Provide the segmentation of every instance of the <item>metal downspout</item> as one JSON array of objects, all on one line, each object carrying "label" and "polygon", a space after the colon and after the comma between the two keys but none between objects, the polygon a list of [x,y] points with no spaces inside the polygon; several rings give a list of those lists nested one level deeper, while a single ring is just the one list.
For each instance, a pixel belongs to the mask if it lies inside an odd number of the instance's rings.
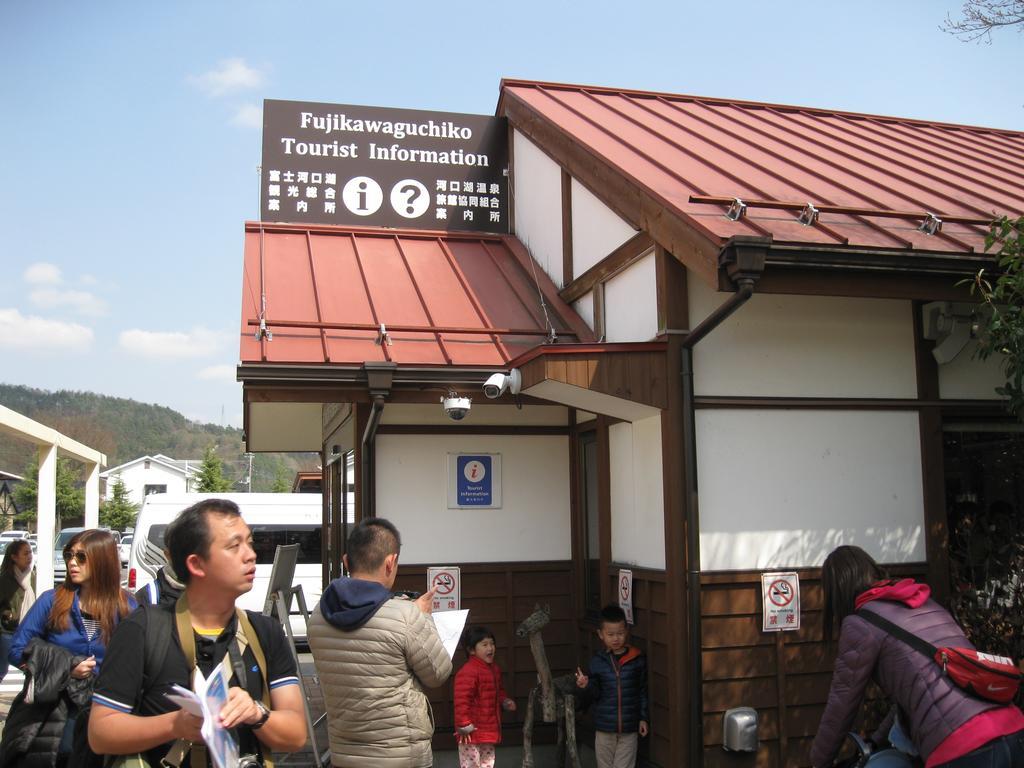
[{"label": "metal downspout", "polygon": [[690,711],[689,735],[690,755],[689,765],[695,768],[703,764],[703,686],[699,519],[697,476],[697,450],[695,420],[693,369],[693,347],[743,305],[753,295],[755,284],[763,272],[766,242],[737,238],[722,251],[720,260],[736,288],[735,293],[687,334],[681,345],[683,459],[685,474],[687,577],[687,606],[689,631]]},{"label": "metal downspout", "polygon": [[372,406],[368,421],[362,437],[360,476],[361,490],[360,496],[361,504],[361,520],[375,516],[375,493],[374,489],[375,475],[375,439],[385,401],[384,395],[373,395]]}]

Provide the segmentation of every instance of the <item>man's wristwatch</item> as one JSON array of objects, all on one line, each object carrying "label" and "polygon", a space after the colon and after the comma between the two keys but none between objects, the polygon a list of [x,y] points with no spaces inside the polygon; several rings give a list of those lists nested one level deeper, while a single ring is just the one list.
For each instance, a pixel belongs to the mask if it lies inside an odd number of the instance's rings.
[{"label": "man's wristwatch", "polygon": [[266,707],[261,701],[253,701],[260,714],[260,718],[256,723],[249,726],[251,730],[257,730],[265,724],[271,715],[271,710]]}]

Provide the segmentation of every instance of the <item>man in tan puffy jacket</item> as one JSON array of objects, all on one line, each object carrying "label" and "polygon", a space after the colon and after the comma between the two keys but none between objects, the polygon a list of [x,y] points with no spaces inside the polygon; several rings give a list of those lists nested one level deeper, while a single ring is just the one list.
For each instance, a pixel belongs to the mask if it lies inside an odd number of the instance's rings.
[{"label": "man in tan puffy jacket", "polygon": [[452,664],[429,614],[433,592],[428,592],[416,600],[392,596],[401,542],[398,530],[387,520],[372,517],[359,523],[350,534],[344,561],[349,574],[330,583],[309,621],[308,638],[325,698],[332,765],[341,768],[425,768],[432,765],[431,741],[434,731],[433,713],[423,688],[441,686],[451,674]]}]

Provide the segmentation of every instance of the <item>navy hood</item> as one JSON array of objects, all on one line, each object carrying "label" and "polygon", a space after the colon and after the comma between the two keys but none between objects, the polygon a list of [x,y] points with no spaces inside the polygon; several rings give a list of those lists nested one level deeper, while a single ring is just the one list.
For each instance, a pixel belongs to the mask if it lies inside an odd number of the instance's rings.
[{"label": "navy hood", "polygon": [[376,582],[348,577],[342,577],[333,581],[322,595],[319,605],[321,613],[326,620],[334,626],[345,631],[355,630],[363,626],[392,595],[388,589]]}]

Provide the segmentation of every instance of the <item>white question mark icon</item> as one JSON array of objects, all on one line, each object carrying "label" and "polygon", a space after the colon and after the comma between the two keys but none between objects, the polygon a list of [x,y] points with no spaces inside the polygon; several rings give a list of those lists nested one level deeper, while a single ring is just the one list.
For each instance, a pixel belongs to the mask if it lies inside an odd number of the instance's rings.
[{"label": "white question mark icon", "polygon": [[426,187],[420,182],[414,179],[405,179],[396,183],[391,190],[390,201],[393,208],[398,214],[405,218],[415,218],[424,214],[430,203],[430,199]]}]

